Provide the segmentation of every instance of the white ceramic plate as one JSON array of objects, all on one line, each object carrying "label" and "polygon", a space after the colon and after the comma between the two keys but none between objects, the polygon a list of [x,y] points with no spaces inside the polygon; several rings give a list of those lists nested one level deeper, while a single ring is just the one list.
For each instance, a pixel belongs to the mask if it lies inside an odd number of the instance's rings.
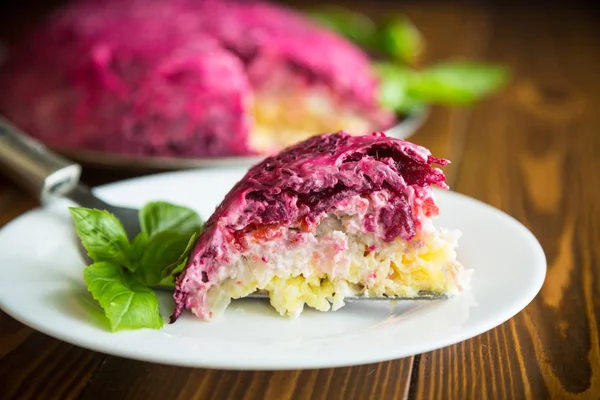
[{"label": "white ceramic plate", "polygon": [[[235,301],[221,318],[213,322],[202,322],[187,313],[174,324],[165,326],[162,330],[141,330],[110,333],[97,324],[86,311],[84,299],[90,299],[81,277],[84,264],[78,252],[70,220],[66,211],[67,202],[59,201],[43,209],[34,210],[16,219],[0,231],[0,304],[3,310],[25,324],[54,337],[83,347],[123,357],[174,365],[228,369],[290,369],[346,366],[394,359],[429,351],[468,339],[501,324],[524,308],[540,290],[546,271],[545,256],[537,240],[525,227],[509,216],[485,204],[453,192],[437,191],[437,199],[442,212],[437,225],[462,230],[458,259],[474,271],[471,290],[451,300],[428,302],[400,302],[393,306],[387,302],[354,302],[335,312],[323,313],[307,309],[297,320],[280,317],[266,302],[248,300]],[[128,206],[142,206],[146,201],[160,199],[196,208],[206,219],[230,188],[241,177],[243,170],[182,171],[128,180],[98,188],[95,193],[109,201]],[[161,293],[161,309],[165,320],[173,309],[168,293]]]}]

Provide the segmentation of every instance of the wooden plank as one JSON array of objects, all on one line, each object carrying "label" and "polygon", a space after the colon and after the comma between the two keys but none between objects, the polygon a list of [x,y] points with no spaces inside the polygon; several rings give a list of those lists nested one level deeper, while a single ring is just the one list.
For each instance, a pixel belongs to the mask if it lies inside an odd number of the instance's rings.
[{"label": "wooden plank", "polygon": [[[0,399],[53,398],[68,399],[77,397],[95,370],[99,367],[106,356],[74,346],[52,338],[27,327],[0,311]],[[4,178],[0,176],[0,227],[38,204],[33,199]]]},{"label": "wooden plank", "polygon": [[111,358],[84,392],[83,399],[107,398],[150,399],[176,398],[183,399],[333,399],[337,398],[350,399],[365,399],[402,398],[405,388],[404,384],[399,378],[407,375],[410,363],[390,362],[350,368],[296,371],[259,372],[249,371],[224,371],[171,367],[115,358]]},{"label": "wooden plank", "polygon": [[38,204],[34,199],[27,195],[6,178],[0,175],[0,228],[10,221]]},{"label": "wooden plank", "polygon": [[600,399],[600,354],[598,321],[600,310],[600,192],[598,185],[600,139],[600,81],[597,74],[600,61],[600,33],[593,19],[584,11],[562,10],[519,9],[503,7],[495,22],[490,57],[504,61],[513,69],[516,78],[510,91],[477,109],[469,129],[456,187],[459,191],[483,200],[511,214],[528,226],[541,242],[548,260],[548,274],[540,295],[522,312],[496,329],[463,343],[421,356],[411,397],[422,399],[483,399],[487,398],[534,399]]},{"label": "wooden plank", "polygon": [[72,399],[77,397],[93,374],[102,363],[106,356],[71,345],[37,332],[21,324],[0,311],[0,399],[20,399],[45,398]]}]

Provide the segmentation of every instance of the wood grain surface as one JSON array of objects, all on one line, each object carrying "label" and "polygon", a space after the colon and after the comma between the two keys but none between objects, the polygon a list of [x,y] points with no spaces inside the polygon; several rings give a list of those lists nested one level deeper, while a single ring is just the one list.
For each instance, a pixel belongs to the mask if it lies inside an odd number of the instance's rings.
[{"label": "wood grain surface", "polygon": [[[348,368],[279,372],[223,371],[172,367],[123,359],[82,349],[40,334],[0,312],[0,399],[50,398],[55,399],[370,399],[600,399],[600,355],[598,318],[600,311],[600,191],[598,184],[600,141],[600,30],[593,14],[582,9],[542,9],[530,6],[503,4],[502,8],[453,2],[440,5],[425,3],[397,7],[408,14],[424,33],[428,44],[425,62],[457,56],[483,58],[504,62],[514,70],[513,84],[503,93],[468,109],[434,108],[424,128],[411,139],[430,148],[436,155],[450,158],[453,162],[446,170],[451,188],[501,208],[528,226],[539,239],[548,257],[549,273],[540,295],[520,314],[489,332],[459,344],[425,354],[394,361]],[[0,227],[35,205],[35,201],[0,175]],[[131,175],[89,169],[83,177],[95,185]],[[377,12],[367,5],[358,4],[363,10]]]},{"label": "wood grain surface", "polygon": [[595,75],[600,63],[600,30],[583,12],[549,11],[541,18],[538,9],[526,11],[506,9],[496,15],[488,57],[507,63],[515,73],[515,82],[508,91],[477,108],[467,130],[467,138],[455,189],[504,210],[528,226],[540,241],[546,253],[548,264],[547,278],[540,295],[524,311],[498,328],[466,342],[421,356],[416,370],[417,384],[413,389],[416,398],[433,399],[463,398],[600,399],[600,356],[598,320],[600,316],[600,194],[597,175],[600,170],[600,80]]}]

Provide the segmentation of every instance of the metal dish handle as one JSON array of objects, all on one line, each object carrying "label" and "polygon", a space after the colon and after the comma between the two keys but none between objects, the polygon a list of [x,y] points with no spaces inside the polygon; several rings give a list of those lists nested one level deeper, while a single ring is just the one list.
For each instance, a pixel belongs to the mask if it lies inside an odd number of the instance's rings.
[{"label": "metal dish handle", "polygon": [[35,196],[42,204],[57,196],[61,196],[75,188],[78,184],[81,174],[81,166],[58,155],[47,148],[39,142],[27,136],[19,129],[5,118],[0,115],[0,170],[11,178],[19,185],[29,191],[31,195]]}]

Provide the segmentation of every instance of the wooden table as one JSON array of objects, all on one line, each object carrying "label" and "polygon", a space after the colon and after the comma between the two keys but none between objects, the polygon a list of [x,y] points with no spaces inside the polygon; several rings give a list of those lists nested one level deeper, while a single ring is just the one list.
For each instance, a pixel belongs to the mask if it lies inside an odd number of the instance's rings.
[{"label": "wooden table", "polygon": [[[513,84],[504,92],[469,109],[435,109],[425,126],[412,140],[431,148],[434,153],[454,161],[446,170],[452,188],[508,212],[532,230],[542,244],[548,259],[548,276],[540,294],[523,312],[495,329],[463,343],[421,355],[383,363],[346,368],[280,372],[229,372],[171,367],[129,360],[93,352],[50,338],[0,313],[0,398],[171,399],[417,399],[523,399],[600,399],[600,183],[600,30],[593,12],[582,7],[528,6],[430,2],[413,5],[394,5],[406,12],[424,32],[428,43],[427,61],[455,56],[484,58],[506,63],[514,72]],[[0,226],[37,205],[28,195],[0,176]],[[85,179],[96,184],[122,177],[97,171],[86,171]]]}]

